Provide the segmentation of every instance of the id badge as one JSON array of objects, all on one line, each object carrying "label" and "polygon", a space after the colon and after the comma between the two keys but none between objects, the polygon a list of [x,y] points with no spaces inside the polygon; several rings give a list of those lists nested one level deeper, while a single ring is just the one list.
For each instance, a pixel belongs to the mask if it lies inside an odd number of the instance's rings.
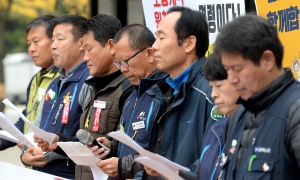
[{"label": "id badge", "polygon": [[106,107],[106,103],[107,102],[103,101],[94,100],[94,102],[93,107],[98,108],[105,109]]},{"label": "id badge", "polygon": [[145,125],[144,121],[137,121],[139,122],[132,123],[133,130],[138,130],[144,128],[145,128]]}]

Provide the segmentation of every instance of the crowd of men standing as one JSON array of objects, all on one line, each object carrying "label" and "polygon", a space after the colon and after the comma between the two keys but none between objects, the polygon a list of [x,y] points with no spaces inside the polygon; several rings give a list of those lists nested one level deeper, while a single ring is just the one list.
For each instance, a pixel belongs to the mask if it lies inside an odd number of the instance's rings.
[{"label": "crowd of men standing", "polygon": [[[135,161],[139,155],[135,150],[120,142],[106,135],[111,131],[122,130],[144,148],[183,166],[190,168],[191,172],[176,172],[185,179],[300,179],[300,93],[300,84],[296,81],[288,68],[282,68],[283,47],[278,37],[277,30],[267,21],[257,15],[248,15],[237,18],[223,27],[216,40],[213,54],[206,59],[205,55],[209,45],[208,23],[200,12],[184,7],[172,7],[156,29],[156,38],[147,27],[139,24],[133,24],[123,27],[115,16],[100,14],[88,19],[74,14],[56,18],[48,15],[39,17],[29,24],[27,30],[28,51],[36,65],[42,68],[28,84],[26,109],[22,112],[30,121],[44,130],[56,134],[54,142],[50,145],[38,137],[34,137],[40,148],[26,147],[19,142],[18,146],[22,148],[21,161],[36,170],[70,179],[94,179],[90,167],[76,165],[58,146],[56,142],[79,141],[75,135],[80,128],[86,130],[96,139],[111,150],[88,146],[95,155],[102,159],[97,166],[112,179],[165,179],[161,174]],[[21,119],[15,125],[22,133],[28,133],[28,128]],[[16,145],[0,138],[0,151]]]}]

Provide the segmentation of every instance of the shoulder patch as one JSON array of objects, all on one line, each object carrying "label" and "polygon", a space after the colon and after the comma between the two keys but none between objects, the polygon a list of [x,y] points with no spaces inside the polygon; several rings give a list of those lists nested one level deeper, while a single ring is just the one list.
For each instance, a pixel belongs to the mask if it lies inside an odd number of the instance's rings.
[{"label": "shoulder patch", "polygon": [[220,110],[215,104],[211,110],[211,118],[217,121],[222,119],[226,116],[223,114],[221,114]]}]

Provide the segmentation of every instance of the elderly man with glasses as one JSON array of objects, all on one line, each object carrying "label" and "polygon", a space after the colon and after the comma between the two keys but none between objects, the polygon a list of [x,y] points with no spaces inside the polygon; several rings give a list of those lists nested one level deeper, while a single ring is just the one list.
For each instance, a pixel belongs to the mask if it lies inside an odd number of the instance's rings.
[{"label": "elderly man with glasses", "polygon": [[[125,103],[122,115],[120,120],[119,129],[123,130],[123,131],[145,149],[149,149],[153,145],[149,145],[150,135],[153,127],[161,116],[165,106],[164,94],[170,88],[165,81],[168,76],[167,74],[157,70],[156,63],[154,60],[154,52],[151,47],[155,40],[155,38],[150,30],[145,26],[137,24],[133,24],[125,27],[117,33],[114,39],[116,54],[116,60],[115,64],[135,87],[135,89]],[[116,156],[102,161],[97,164],[100,169],[105,173],[110,175],[111,177],[123,179],[133,179],[136,173],[143,170],[141,165],[133,160],[140,155],[131,148],[120,142],[112,141],[111,142],[104,137],[96,139],[112,150],[109,152],[104,152],[103,148],[99,149],[95,146],[91,148],[95,155],[102,158],[106,157],[109,153],[109,157]]]}]

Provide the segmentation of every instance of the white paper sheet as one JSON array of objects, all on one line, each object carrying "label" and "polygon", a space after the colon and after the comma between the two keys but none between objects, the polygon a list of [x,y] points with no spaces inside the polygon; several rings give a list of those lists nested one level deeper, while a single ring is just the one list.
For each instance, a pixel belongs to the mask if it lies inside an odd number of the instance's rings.
[{"label": "white paper sheet", "polygon": [[134,149],[142,156],[147,157],[153,161],[155,161],[163,164],[167,167],[168,167],[173,171],[181,170],[186,171],[190,171],[188,168],[184,167],[173,162],[161,156],[148,151],[144,149],[133,140],[126,134],[122,131],[120,130],[118,131],[109,133],[108,135],[113,138],[129,146]]},{"label": "white paper sheet", "polygon": [[103,173],[96,165],[102,159],[100,159],[93,154],[89,149],[80,143],[78,142],[58,142],[57,144],[61,147],[68,156],[71,159],[78,165],[80,165],[89,166],[91,169],[95,180],[107,180],[108,176],[108,175]]},{"label": "white paper sheet", "polygon": [[5,130],[13,136],[20,141],[25,145],[28,147],[36,146],[35,145],[31,140],[27,138],[29,137],[24,136],[24,134],[20,132],[10,120],[1,112],[0,113],[0,124],[1,128]]},{"label": "white paper sheet", "polygon": [[166,178],[170,180],[183,180],[176,172],[172,170],[163,164],[161,163],[156,162],[152,160],[147,157],[139,157],[134,160],[138,162],[139,162],[144,165],[150,167],[154,170],[159,173]]},{"label": "white paper sheet", "polygon": [[28,119],[11,103],[8,99],[4,99],[2,102],[7,106],[14,110],[24,121],[29,127],[36,135],[37,136],[50,144],[52,144],[53,141],[56,135],[45,131],[34,125],[30,123]]},{"label": "white paper sheet", "polygon": [[17,143],[20,141],[17,139],[12,135],[5,130],[0,130],[0,138],[7,140],[12,142]]}]

